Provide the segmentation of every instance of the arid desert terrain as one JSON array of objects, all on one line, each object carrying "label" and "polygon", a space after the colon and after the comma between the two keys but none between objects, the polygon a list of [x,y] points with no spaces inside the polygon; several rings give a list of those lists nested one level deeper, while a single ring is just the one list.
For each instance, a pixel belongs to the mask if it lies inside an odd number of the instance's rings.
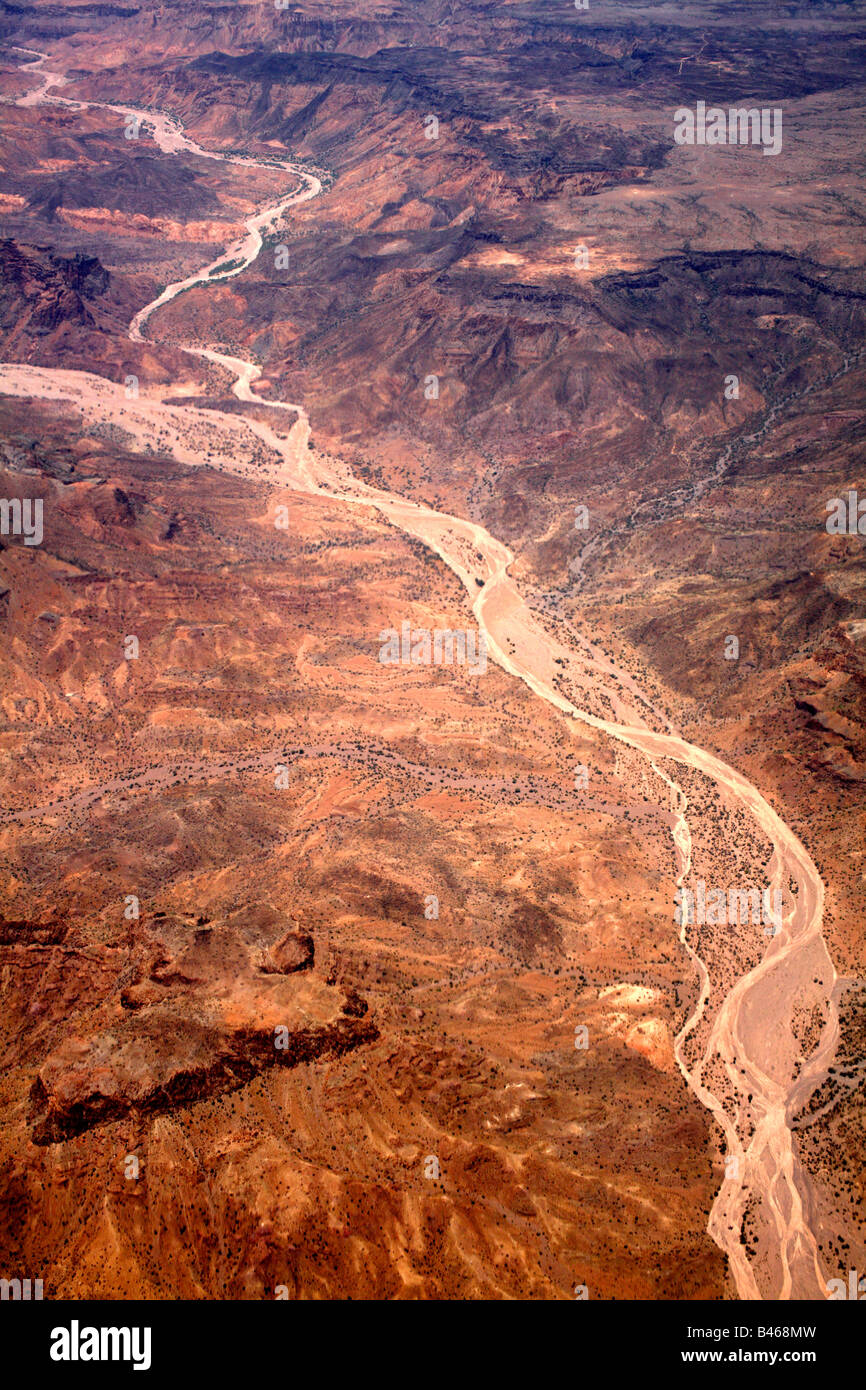
[{"label": "arid desert terrain", "polygon": [[0,1056],[0,1277],[43,1278],[46,1297],[67,1299],[818,1300],[866,1263],[863,1154],[866,1137],[866,459],[862,410],[866,378],[866,3],[569,3],[340,0],[334,3],[35,0],[0,8]]}]

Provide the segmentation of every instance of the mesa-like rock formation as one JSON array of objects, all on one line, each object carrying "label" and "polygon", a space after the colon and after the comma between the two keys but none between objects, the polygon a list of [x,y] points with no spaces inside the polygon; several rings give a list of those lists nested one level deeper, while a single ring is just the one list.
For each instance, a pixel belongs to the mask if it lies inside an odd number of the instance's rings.
[{"label": "mesa-like rock formation", "polygon": [[106,1002],[102,1017],[90,1015],[88,1034],[72,1032],[45,1058],[32,1085],[30,1118],[35,1143],[58,1143],[101,1123],[115,1121],[131,1112],[139,1119],[242,1087],[269,1065],[296,1066],[326,1056],[336,1056],[378,1036],[375,1026],[363,1019],[367,1007],[317,979],[293,977],[313,966],[312,941],[302,933],[288,932],[269,940],[281,924],[277,914],[250,913],[221,924],[190,923],[161,916],[135,933],[137,963],[125,967],[119,1002],[133,1017],[117,1018],[117,996]]}]

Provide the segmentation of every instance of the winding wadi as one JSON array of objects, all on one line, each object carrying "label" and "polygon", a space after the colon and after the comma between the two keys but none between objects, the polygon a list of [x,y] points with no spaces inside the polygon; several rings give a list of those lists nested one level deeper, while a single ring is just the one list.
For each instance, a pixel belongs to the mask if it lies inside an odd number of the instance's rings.
[{"label": "winding wadi", "polygon": [[[767,940],[761,961],[738,979],[722,998],[683,921],[679,937],[699,980],[698,1002],[676,1039],[675,1053],[682,1077],[721,1128],[729,1170],[712,1207],[708,1231],[727,1257],[740,1298],[825,1298],[826,1276],[818,1256],[811,1189],[794,1147],[790,1121],[826,1077],[837,1043],[836,974],[821,934],[825,884],[804,845],[748,780],[717,757],[678,736],[631,679],[587,642],[579,653],[556,640],[526,605],[511,574],[513,552],[479,525],[368,485],[310,447],[310,423],[302,405],[268,400],[253,388],[262,371],[254,362],[191,345],[184,350],[230,374],[238,401],[273,408],[273,426],[251,416],[161,402],[145,393],[131,401],[121,386],[89,373],[5,363],[0,366],[0,392],[13,396],[71,401],[86,419],[111,420],[148,449],[159,436],[179,461],[266,479],[275,489],[318,494],[352,506],[373,507],[395,527],[425,543],[464,583],[491,658],[569,720],[578,720],[646,756],[669,797],[678,870],[675,887],[684,884],[691,867],[690,803],[676,779],[680,765],[710,777],[728,801],[742,809],[772,845],[771,888],[782,892],[785,905],[781,929]],[[280,200],[246,221],[247,234],[197,273],[169,286],[135,315],[128,333],[139,342],[158,330],[157,310],[190,289],[241,275],[293,207],[320,194],[320,178],[288,160],[284,168],[297,185]],[[109,109],[142,122],[167,158],[184,153],[256,167],[256,159],[209,150],[189,139],[175,120],[161,113],[113,105]],[[803,1057],[791,1031],[791,1001],[805,981],[818,981],[825,1015],[819,1041],[811,1055]],[[67,79],[47,67],[48,56],[36,53],[25,68],[39,83],[18,103],[77,105],[60,94]],[[569,672],[605,695],[617,718],[607,719],[576,706],[562,691]],[[761,1248],[750,1254],[740,1235],[748,1204],[760,1204],[765,1218]],[[711,1007],[711,1023],[695,1062],[688,1041]],[[726,1084],[721,1094],[709,1068],[714,1056],[722,1060]],[[281,415],[291,419],[290,429],[281,429]]]}]

